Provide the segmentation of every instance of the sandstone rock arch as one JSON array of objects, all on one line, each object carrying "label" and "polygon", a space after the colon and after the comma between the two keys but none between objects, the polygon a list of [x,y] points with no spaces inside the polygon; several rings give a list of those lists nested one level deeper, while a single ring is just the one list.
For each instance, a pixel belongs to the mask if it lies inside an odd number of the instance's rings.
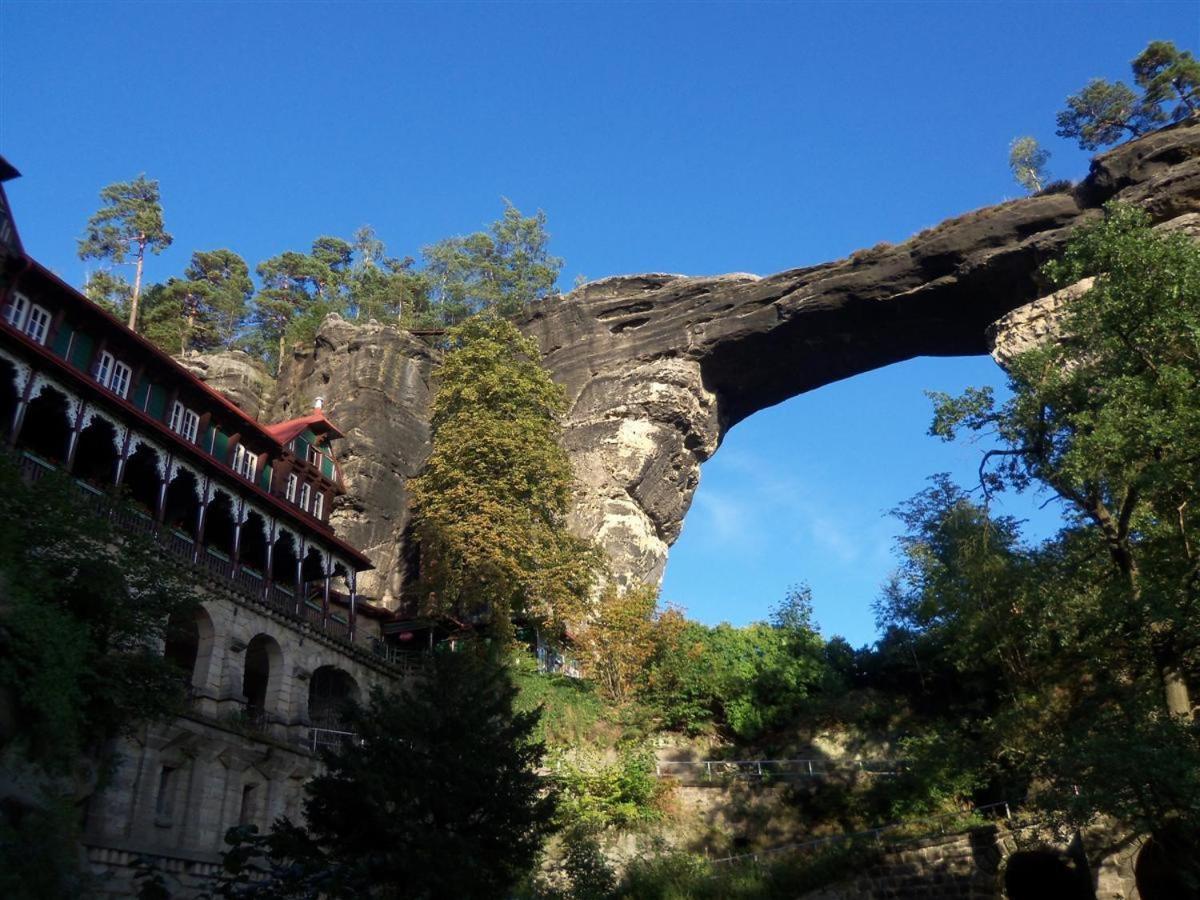
[{"label": "sandstone rock arch", "polygon": [[[758,410],[834,381],[917,356],[986,354],[989,325],[1045,293],[1038,266],[1061,250],[1073,226],[1101,214],[1101,204],[1113,198],[1140,204],[1159,222],[1200,211],[1200,124],[1193,119],[1123,145],[1094,159],[1089,177],[1070,190],[1003,203],[951,219],[898,245],[881,245],[837,261],[762,277],[741,274],[701,277],[661,274],[621,276],[586,285],[532,315],[521,328],[537,339],[552,375],[567,389],[570,405],[564,437],[579,479],[572,520],[575,530],[599,540],[611,554],[617,579],[658,580],[698,484],[700,465],[716,451],[728,429]],[[338,533],[365,550],[378,568],[359,581],[362,592],[394,602],[401,592],[406,559],[407,479],[418,473],[429,451],[427,409],[436,354],[423,340],[380,323],[350,323],[333,316],[323,324],[312,347],[297,348],[275,388],[274,418],[287,417],[289,398],[323,395],[327,412],[349,435],[339,461],[350,491],[331,516]],[[217,360],[208,357],[203,375],[216,386],[245,391],[238,365],[224,378]]]}]

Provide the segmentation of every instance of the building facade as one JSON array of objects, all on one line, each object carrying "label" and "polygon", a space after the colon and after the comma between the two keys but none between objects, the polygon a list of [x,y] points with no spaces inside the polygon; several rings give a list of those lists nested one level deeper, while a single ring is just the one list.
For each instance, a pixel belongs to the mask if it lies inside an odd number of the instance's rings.
[{"label": "building facade", "polygon": [[[332,445],[344,436],[315,403],[312,413],[277,425],[258,422],[24,253],[0,186],[0,440],[30,483],[55,470],[69,476],[98,515],[108,516],[122,528],[150,536],[160,546],[164,565],[187,568],[205,598],[188,622],[171,622],[163,653],[188,674],[189,705],[172,723],[147,727],[120,747],[118,770],[110,786],[89,800],[85,820],[85,852],[105,894],[128,895],[135,861],[145,860],[166,873],[177,894],[198,891],[217,870],[226,829],[243,823],[267,827],[278,815],[300,816],[304,782],[318,770],[320,746],[349,738],[338,721],[342,703],[411,673],[381,640],[390,612],[356,594],[357,573],[372,567],[367,557],[335,535],[328,522],[332,505],[344,489]],[[0,158],[0,182],[18,174]]]}]

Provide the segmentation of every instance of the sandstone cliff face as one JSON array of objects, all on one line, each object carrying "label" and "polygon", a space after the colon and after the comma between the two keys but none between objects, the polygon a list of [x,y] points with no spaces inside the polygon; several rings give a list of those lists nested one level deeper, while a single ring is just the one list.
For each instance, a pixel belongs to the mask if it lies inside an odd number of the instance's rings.
[{"label": "sandstone cliff face", "polygon": [[[579,479],[571,525],[609,550],[618,580],[658,580],[698,483],[701,464],[715,452],[728,428],[759,410],[830,382],[915,356],[984,354],[989,351],[988,326],[1046,293],[1037,268],[1061,249],[1074,225],[1100,214],[1101,204],[1113,197],[1142,205],[1159,222],[1200,211],[1200,125],[1190,124],[1162,130],[1096,158],[1089,177],[1072,191],[1018,200],[951,219],[900,244],[861,251],[844,260],[762,277],[741,274],[710,277],[651,274],[612,278],[584,286],[532,314],[520,327],[538,340],[548,369],[567,392],[570,404],[564,437]],[[363,587],[392,601],[398,597],[404,564],[405,480],[418,472],[429,451],[427,409],[435,354],[422,340],[378,324],[356,325],[332,316],[321,329],[314,348],[287,360],[269,418],[286,418],[322,395],[330,415],[348,434],[341,459],[350,494],[334,515],[339,533],[364,549],[380,569]]]},{"label": "sandstone cliff face", "polygon": [[232,402],[255,419],[262,421],[268,413],[275,395],[276,381],[259,361],[242,351],[227,351],[176,357],[177,361],[193,374],[224,395]]}]

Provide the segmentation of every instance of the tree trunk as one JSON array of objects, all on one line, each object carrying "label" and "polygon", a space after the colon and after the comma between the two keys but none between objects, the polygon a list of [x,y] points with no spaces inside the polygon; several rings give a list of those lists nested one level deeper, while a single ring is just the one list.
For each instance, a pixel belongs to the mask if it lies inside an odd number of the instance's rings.
[{"label": "tree trunk", "polygon": [[128,327],[133,331],[137,332],[137,320],[141,283],[143,274],[144,256],[146,246],[144,236],[138,241],[138,252],[135,275],[135,281],[131,300]]}]

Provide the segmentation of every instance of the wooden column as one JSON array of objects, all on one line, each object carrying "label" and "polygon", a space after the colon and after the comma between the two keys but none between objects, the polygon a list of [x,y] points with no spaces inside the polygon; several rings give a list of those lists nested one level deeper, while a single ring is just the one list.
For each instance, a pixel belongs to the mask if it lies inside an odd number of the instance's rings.
[{"label": "wooden column", "polygon": [[114,482],[114,486],[118,487],[122,484],[124,475],[125,467],[128,461],[132,444],[133,434],[132,429],[126,426],[126,433],[121,452],[118,461]]},{"label": "wooden column", "polygon": [[67,452],[65,458],[64,471],[70,473],[73,469],[74,462],[87,405],[81,397],[79,401],[79,406],[68,440]]},{"label": "wooden column", "polygon": [[16,446],[23,423],[27,407],[30,401],[34,383],[38,373],[31,368],[21,397],[16,405],[9,442],[10,446]]},{"label": "wooden column", "polygon": [[331,576],[327,571],[324,575],[323,584],[322,617],[322,630],[327,629],[328,625],[330,602],[330,596]]},{"label": "wooden column", "polygon": [[356,577],[357,573],[355,570],[351,570],[348,576],[349,590],[349,611],[348,615],[349,633],[351,642],[355,641],[356,621]]},{"label": "wooden column", "polygon": [[157,523],[161,525],[165,514],[165,501],[173,459],[170,454],[165,454],[162,458],[163,467],[159,477],[160,482],[159,487],[159,494],[155,518]]},{"label": "wooden column", "polygon": [[200,504],[197,515],[197,524],[195,540],[193,551],[193,561],[198,561],[200,554],[205,529],[207,508],[209,500],[209,479],[207,475],[200,486],[201,490]]}]

